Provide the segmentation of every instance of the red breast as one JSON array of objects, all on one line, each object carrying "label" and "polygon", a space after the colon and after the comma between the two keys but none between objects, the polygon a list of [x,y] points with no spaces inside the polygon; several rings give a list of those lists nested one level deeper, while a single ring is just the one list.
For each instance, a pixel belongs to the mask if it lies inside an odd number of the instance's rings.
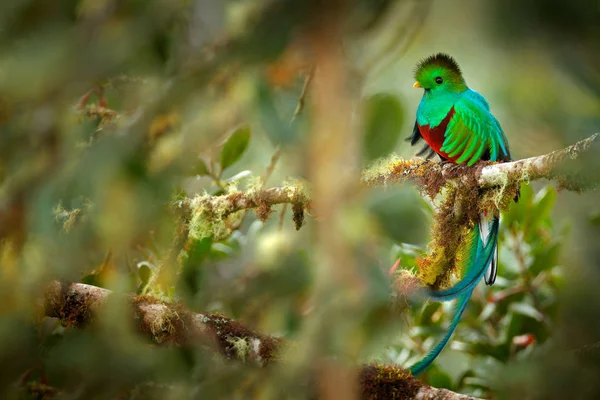
[{"label": "red breast", "polygon": [[419,130],[423,138],[428,145],[438,154],[444,158],[450,161],[455,162],[460,156],[460,154],[454,157],[449,157],[448,154],[440,150],[442,146],[445,139],[445,134],[447,126],[452,117],[454,116],[455,112],[454,108],[451,108],[446,117],[445,117],[440,124],[433,128],[430,128],[430,125],[418,125]]}]

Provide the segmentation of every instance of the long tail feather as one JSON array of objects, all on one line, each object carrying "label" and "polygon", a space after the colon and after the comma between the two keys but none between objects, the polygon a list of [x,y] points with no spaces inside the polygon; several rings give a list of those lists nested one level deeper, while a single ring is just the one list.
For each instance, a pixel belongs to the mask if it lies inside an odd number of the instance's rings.
[{"label": "long tail feather", "polygon": [[[495,246],[493,251],[494,253],[491,261],[485,273],[484,278],[486,285],[493,285],[496,279],[498,266],[498,239],[496,234],[496,237],[494,243]],[[482,213],[479,224],[480,230],[480,234],[484,243],[490,238],[489,233],[495,224],[499,226],[499,217],[497,216],[488,217],[488,216]]]},{"label": "long tail feather", "polygon": [[469,290],[461,295],[458,300],[454,314],[450,325],[445,335],[439,343],[423,358],[418,362],[409,368],[409,369],[413,376],[417,376],[427,369],[444,348],[452,335],[461,317],[472,294],[472,290]]},{"label": "long tail feather", "polygon": [[467,262],[467,269],[462,279],[449,288],[439,291],[431,290],[428,295],[433,299],[440,301],[449,301],[458,297],[463,293],[474,288],[481,279],[490,265],[494,263],[498,237],[499,220],[494,218],[489,229],[486,242],[483,241],[480,228],[475,233],[476,246],[473,253]]},{"label": "long tail feather", "polygon": [[[499,223],[499,219],[494,217],[489,224],[485,219],[481,222],[487,224],[488,231],[480,227],[474,233],[475,239],[475,244],[471,250],[469,258],[467,261],[467,269],[464,276],[460,281],[450,288],[442,291],[431,291],[429,294],[432,299],[440,301],[445,301],[458,298],[456,308],[447,332],[438,344],[422,359],[411,367],[410,370],[413,376],[417,376],[430,366],[435,359],[440,353],[448,342],[454,331],[464,311],[474,289],[477,284],[488,270],[497,262],[497,246]],[[495,272],[493,276],[495,280]]]}]

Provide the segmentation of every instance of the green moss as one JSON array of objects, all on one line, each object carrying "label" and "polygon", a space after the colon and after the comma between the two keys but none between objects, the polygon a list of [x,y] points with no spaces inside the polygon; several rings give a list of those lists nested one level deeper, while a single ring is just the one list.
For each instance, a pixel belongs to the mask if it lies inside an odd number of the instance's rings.
[{"label": "green moss", "polygon": [[252,347],[254,340],[259,342],[258,354],[261,365],[267,365],[280,357],[282,347],[283,343],[281,339],[261,335],[258,333],[245,327],[238,322],[215,313],[203,316],[203,322],[207,324],[213,332],[223,354],[228,357],[233,358],[240,358],[240,355],[244,355],[243,359],[247,358],[253,348]]},{"label": "green moss", "polygon": [[518,193],[518,183],[512,183],[507,176],[504,180],[504,184],[498,187],[484,190],[478,187],[478,182],[483,168],[491,163],[480,163],[474,167],[468,168],[462,166],[454,167],[446,175],[446,179],[460,178],[460,180],[446,184],[445,197],[435,216],[431,231],[431,240],[428,247],[428,254],[418,259],[419,277],[424,284],[429,285],[436,289],[442,289],[449,286],[453,276],[458,276],[466,265],[468,252],[473,240],[473,232],[482,212],[491,213],[498,213],[500,209],[507,209]]},{"label": "green moss", "polygon": [[56,221],[62,222],[64,230],[68,232],[75,226],[77,222],[81,217],[82,213],[81,209],[77,208],[70,210],[64,208],[60,202],[53,210],[53,213],[55,217]]},{"label": "green moss", "polygon": [[[195,197],[192,201],[191,216],[188,226],[189,232],[189,237],[194,240],[200,240],[207,237],[213,237],[215,241],[221,240],[229,236],[234,228],[239,224],[243,215],[243,211],[230,213],[230,202],[212,202],[213,197],[207,194]],[[233,195],[240,192],[236,192],[229,195]]]},{"label": "green moss", "polygon": [[[180,304],[165,302],[157,298],[146,295],[134,297],[132,302],[134,318],[137,322],[137,326],[139,331],[144,334],[155,343],[160,345],[171,344],[181,345],[187,342],[188,336],[188,327],[191,322],[190,313],[183,308]],[[144,305],[154,305],[156,304],[164,306],[161,312],[157,312],[157,316],[153,321],[148,321],[148,316],[144,310]]]},{"label": "green moss", "polygon": [[247,179],[246,183],[245,192],[246,196],[252,199],[256,199],[259,195],[260,191],[264,188],[264,184],[261,177],[256,176],[252,176]]},{"label": "green moss", "polygon": [[364,170],[362,176],[362,181],[366,183],[367,185],[377,183],[381,183],[385,186],[388,182],[388,178],[390,178],[395,164],[400,162],[407,163],[412,163],[409,161],[401,160],[396,154],[392,154],[387,157],[378,159],[374,161],[371,165]]},{"label": "green moss", "polygon": [[306,205],[310,202],[311,192],[308,185],[304,181],[298,180],[287,180],[283,182],[283,187],[285,191],[290,202],[297,202]]},{"label": "green moss", "polygon": [[376,400],[391,399],[397,400],[408,399],[414,399],[422,384],[407,371],[396,366],[388,365],[371,364],[363,368],[360,373],[359,378],[362,399]]},{"label": "green moss", "polygon": [[448,188],[445,198],[434,218],[431,233],[431,239],[428,249],[428,254],[424,257],[417,259],[417,263],[419,267],[419,278],[426,284],[438,289],[449,286],[453,274],[457,274],[462,266],[463,256],[468,244],[467,234],[474,225],[469,208],[477,207],[477,201],[473,202],[470,191],[460,190],[457,185]]},{"label": "green moss", "polygon": [[252,347],[247,338],[239,337],[231,337],[227,338],[227,342],[231,344],[236,355],[241,361],[245,362],[252,348]]}]

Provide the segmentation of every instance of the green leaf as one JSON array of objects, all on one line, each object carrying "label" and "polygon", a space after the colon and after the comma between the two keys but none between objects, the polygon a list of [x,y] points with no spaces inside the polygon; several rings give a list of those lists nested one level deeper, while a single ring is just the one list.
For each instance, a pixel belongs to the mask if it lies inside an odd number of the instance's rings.
[{"label": "green leaf", "polygon": [[148,287],[153,274],[152,268],[148,262],[139,262],[138,265],[138,276],[140,280],[140,284],[137,290],[137,294],[144,294]]},{"label": "green leaf", "polygon": [[444,371],[435,364],[433,364],[426,373],[427,379],[428,384],[437,388],[445,388],[451,390],[453,389],[453,383],[452,379],[449,374]]},{"label": "green leaf", "polygon": [[204,270],[202,267],[205,262],[210,258],[213,242],[211,237],[207,237],[200,240],[191,241],[188,245],[188,249],[183,260],[183,264],[180,276],[181,289],[188,291],[188,294],[196,294],[200,290]]},{"label": "green leaf", "polygon": [[222,170],[224,170],[238,161],[246,150],[248,146],[250,138],[250,130],[249,126],[244,126],[235,130],[225,143],[221,151],[220,163]]},{"label": "green leaf", "polygon": [[535,251],[534,260],[527,270],[530,275],[535,277],[543,271],[549,270],[555,267],[558,261],[559,254],[562,246],[560,242],[556,242],[549,247],[547,246],[539,246],[539,252]]},{"label": "green leaf", "polygon": [[100,283],[96,275],[97,274],[92,273],[83,277],[80,281],[80,283],[82,283],[94,286],[100,286]]},{"label": "green leaf", "polygon": [[[256,95],[259,121],[267,137],[274,146],[283,146],[292,145],[298,138],[298,124],[302,119],[306,112],[300,114],[293,124],[290,124],[290,119],[294,112],[297,102],[297,97],[294,97],[293,102],[286,102],[281,96],[276,96],[269,84],[262,80],[258,83]],[[292,107],[285,107],[289,104]]]},{"label": "green leaf", "polygon": [[527,303],[523,302],[515,303],[510,305],[510,310],[514,312],[534,319],[538,321],[543,321],[544,317],[542,313],[533,306]]},{"label": "green leaf", "polygon": [[556,190],[554,186],[546,186],[538,192],[535,198],[535,206],[537,213],[540,217],[548,217],[555,203],[557,195]]},{"label": "green leaf", "polygon": [[404,117],[403,109],[399,100],[393,95],[384,93],[380,93],[370,97],[365,102],[365,121],[364,144],[365,160],[369,162],[375,159],[389,154],[395,147],[399,139]]},{"label": "green leaf", "polygon": [[600,212],[594,212],[590,214],[589,219],[590,224],[595,226],[599,226],[600,224]]},{"label": "green leaf", "polygon": [[421,314],[419,324],[422,325],[433,325],[432,321],[432,317],[434,313],[438,311],[441,307],[443,303],[437,302],[431,302],[426,305]]},{"label": "green leaf", "polygon": [[150,266],[146,263],[144,262],[138,264],[138,275],[143,285],[147,285],[150,280],[152,276],[152,270]]},{"label": "green leaf", "polygon": [[[410,243],[421,243],[426,241],[429,227],[427,219],[423,218],[420,197],[414,189],[408,186],[403,186],[387,189],[377,189],[372,191],[367,205],[370,211],[386,234],[395,242]],[[404,260],[401,264],[405,265]]]},{"label": "green leaf", "polygon": [[206,176],[210,175],[210,172],[208,167],[206,163],[203,159],[199,158],[197,162],[192,171],[192,175]]},{"label": "green leaf", "polygon": [[503,224],[508,227],[511,226],[517,227],[522,226],[526,223],[526,217],[530,211],[532,205],[534,193],[533,190],[529,184],[520,184],[520,196],[518,201],[516,204],[512,204],[508,212],[504,214],[504,219]]}]

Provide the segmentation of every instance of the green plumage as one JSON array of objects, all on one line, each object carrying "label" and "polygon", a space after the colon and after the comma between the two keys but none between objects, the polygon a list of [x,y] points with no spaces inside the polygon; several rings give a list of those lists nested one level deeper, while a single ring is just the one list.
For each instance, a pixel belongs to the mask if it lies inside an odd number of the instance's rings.
[{"label": "green plumage", "polygon": [[[445,54],[436,54],[419,63],[415,71],[416,87],[424,89],[424,94],[417,111],[417,117],[411,141],[413,145],[422,139],[428,144],[422,152],[430,149],[432,154],[437,153],[443,160],[459,164],[466,163],[469,167],[481,160],[499,161],[511,158],[506,138],[499,123],[491,113],[489,105],[485,98],[468,87],[456,62],[453,58]],[[494,284],[497,268],[497,246],[499,226],[499,217],[495,212],[481,214],[479,223],[470,231],[466,240],[469,245],[465,253],[465,272],[462,278],[449,288],[441,290],[430,290],[429,294],[432,299],[442,301],[457,299],[457,305],[447,333],[437,345],[420,361],[409,369],[415,375],[420,374],[431,364],[447,343],[456,327],[472,293],[478,282],[484,277],[488,285]]]},{"label": "green plumage", "polygon": [[[468,87],[456,62],[447,55],[439,54],[428,58],[418,65],[415,74],[418,83],[425,91],[417,112],[417,128],[412,139],[413,143],[422,138],[427,142],[428,146],[442,157],[458,164],[466,163],[470,166],[483,159],[494,161],[510,159],[510,154],[505,136],[499,123],[491,113],[489,105],[483,96]],[[440,124],[449,118],[446,127]]]}]

